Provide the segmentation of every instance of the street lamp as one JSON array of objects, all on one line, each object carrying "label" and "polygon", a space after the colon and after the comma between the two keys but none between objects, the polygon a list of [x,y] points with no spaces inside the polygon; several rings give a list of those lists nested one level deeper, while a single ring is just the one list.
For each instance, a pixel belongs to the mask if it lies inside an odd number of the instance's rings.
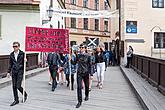
[{"label": "street lamp", "polygon": [[[49,19],[50,20],[42,20],[42,25],[45,24],[52,21],[51,20],[51,19],[53,15],[53,9],[51,5],[50,5],[48,10],[45,11],[47,11],[47,15]],[[45,56],[44,52],[41,52],[41,58],[43,62],[42,64],[41,62],[42,67],[45,67],[45,63],[44,54]],[[53,28],[53,26],[54,25],[50,24],[50,28]]]},{"label": "street lamp", "polygon": [[47,14],[49,18],[49,20],[50,22],[53,15],[53,9],[50,5],[48,11],[47,9]]}]

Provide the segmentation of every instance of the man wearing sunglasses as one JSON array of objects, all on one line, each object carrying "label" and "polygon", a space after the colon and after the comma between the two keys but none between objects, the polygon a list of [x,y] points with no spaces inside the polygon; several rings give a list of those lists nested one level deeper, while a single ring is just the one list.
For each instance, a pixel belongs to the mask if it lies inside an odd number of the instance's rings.
[{"label": "man wearing sunglasses", "polygon": [[[25,60],[24,56],[25,54],[24,52],[20,50],[20,44],[19,42],[15,42],[14,41],[13,46],[14,51],[10,54],[10,58],[9,65],[8,74],[7,76],[9,77],[11,73],[12,79],[13,90],[14,98],[14,102],[9,106],[13,106],[19,103],[19,101],[17,89],[23,94],[23,88],[21,86],[23,78],[24,70],[24,58]],[[27,97],[27,93],[25,91],[24,101],[26,101]]]},{"label": "man wearing sunglasses", "polygon": [[76,55],[76,61],[71,60],[71,63],[74,64],[78,64],[77,75],[77,92],[78,102],[76,106],[76,108],[79,108],[81,106],[82,100],[82,80],[84,81],[85,87],[85,99],[83,100],[87,101],[89,97],[89,71],[90,57],[86,52],[85,46],[86,47],[84,44],[81,44],[80,47],[80,54]]}]

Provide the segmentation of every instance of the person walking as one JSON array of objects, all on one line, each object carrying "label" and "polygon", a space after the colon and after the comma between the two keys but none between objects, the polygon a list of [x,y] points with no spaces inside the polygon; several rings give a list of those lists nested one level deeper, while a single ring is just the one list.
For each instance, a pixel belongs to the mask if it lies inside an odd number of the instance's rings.
[{"label": "person walking", "polygon": [[70,54],[66,54],[64,62],[64,72],[66,76],[67,83],[67,87],[69,87],[70,85],[70,76],[71,74],[71,89],[73,92],[74,88],[74,74],[76,73],[77,65],[70,64],[72,63],[69,61],[69,55],[73,61],[74,63],[76,60],[76,54],[74,53],[72,53],[72,49],[70,49]]},{"label": "person walking", "polygon": [[96,51],[95,59],[97,66],[97,78],[98,82],[97,87],[99,87],[99,89],[102,89],[103,85],[104,77],[105,67],[104,54],[105,54],[102,48],[98,47],[97,46]]},{"label": "person walking", "polygon": [[76,106],[76,108],[79,108],[81,106],[82,102],[82,80],[84,81],[85,87],[85,99],[83,100],[87,101],[89,98],[89,70],[88,72],[89,68],[90,61],[90,57],[85,51],[85,46],[86,45],[82,44],[80,46],[80,54],[76,55],[76,61],[71,60],[71,63],[75,65],[78,64],[77,75],[77,94],[78,102]]},{"label": "person walking", "polygon": [[130,67],[130,63],[133,57],[133,50],[132,46],[129,46],[129,49],[127,53],[127,63],[126,68],[129,68]]},{"label": "person walking", "polygon": [[93,79],[93,75],[95,72],[95,56],[93,51],[92,49],[90,53],[89,51],[90,57],[91,55],[90,60],[89,73],[89,78],[90,76],[89,81],[89,91],[91,91],[92,83]]},{"label": "person walking", "polygon": [[[9,67],[7,76],[10,77],[11,74],[12,78],[12,83],[14,98],[14,102],[9,106],[13,106],[19,103],[18,91],[16,90],[19,90],[23,95],[23,88],[21,86],[23,78],[24,70],[25,53],[24,52],[20,50],[20,43],[18,42],[13,42],[13,45],[14,51],[10,54]],[[24,103],[27,99],[27,94],[24,90]]]},{"label": "person walking", "polygon": [[58,64],[61,65],[61,60],[59,54],[52,52],[51,51],[48,55],[47,61],[49,66],[49,70],[52,78],[52,91],[54,91],[57,86],[57,82],[56,79],[58,68]]}]

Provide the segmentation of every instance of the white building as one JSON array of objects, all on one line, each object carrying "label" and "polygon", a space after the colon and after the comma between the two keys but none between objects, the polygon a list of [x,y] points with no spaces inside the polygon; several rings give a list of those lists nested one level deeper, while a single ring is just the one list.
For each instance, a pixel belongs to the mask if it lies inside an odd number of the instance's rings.
[{"label": "white building", "polygon": [[35,2],[35,4],[33,4],[34,2],[27,0],[27,1],[25,0],[21,2],[16,2],[21,0],[15,0],[9,1],[11,0],[7,0],[5,1],[0,2],[0,55],[9,55],[9,53],[13,50],[12,45],[13,41],[19,41],[21,44],[21,49],[24,50],[25,40],[25,30],[26,26],[40,26],[40,22],[39,21],[40,17],[39,12],[39,2]]},{"label": "white building", "polygon": [[[122,13],[124,13],[123,19],[123,23],[122,24],[124,25],[122,29],[123,33],[122,35],[122,39],[123,39],[126,41],[125,46],[128,47],[128,45],[132,45],[134,49],[135,53],[143,55],[161,58],[165,58],[165,24],[164,20],[165,16],[165,7],[164,9],[165,4],[164,0],[133,0],[135,1],[129,0],[124,0],[122,3]],[[134,24],[129,25],[128,23],[132,23],[129,21],[133,21]],[[137,28],[137,32],[134,33],[134,28],[136,32],[136,28]],[[133,39],[138,39],[136,40]]]},{"label": "white building", "polygon": [[[25,32],[26,26],[37,27],[45,27],[47,26],[43,26],[41,22],[40,9],[40,3],[45,0],[41,0],[0,0],[0,62],[1,66],[0,69],[0,73],[2,73],[6,71],[8,63],[8,55],[13,51],[12,44],[15,40],[16,41],[20,42],[21,46],[21,50],[25,51]],[[51,21],[52,26],[53,24],[53,28],[65,28],[65,19],[53,15]],[[65,2],[62,0],[46,0],[50,2],[44,3],[45,7],[48,7],[52,2],[53,7],[62,8],[64,8],[65,7],[63,2]],[[36,54],[35,54],[34,60],[33,62],[33,58],[29,59],[32,61],[28,64],[33,67],[34,61],[35,63],[35,68],[39,64],[37,63],[41,61],[36,60]],[[45,8],[45,17],[47,16],[46,13],[47,8]],[[34,55],[34,54],[31,54],[28,52],[30,55]],[[40,59],[39,56],[40,56],[39,54],[38,59]],[[34,52],[36,53],[40,53],[38,52]],[[49,28],[49,26],[46,27]],[[4,64],[3,66],[1,65]]]},{"label": "white building", "polygon": [[[132,46],[134,50],[134,54],[144,55],[147,56],[159,58],[165,58],[165,24],[164,20],[165,16],[165,4],[164,0],[121,0],[121,38],[124,42],[124,46],[125,58],[122,58],[122,62],[121,63],[125,64],[126,62],[126,53],[128,50],[128,46],[130,45]],[[114,28],[112,28],[111,34],[115,34],[113,33],[117,30],[118,22],[113,22],[112,20],[112,25],[114,25]],[[111,4],[114,9],[119,0],[112,0]]]},{"label": "white building", "polygon": [[49,16],[48,13],[49,8],[50,6],[52,10],[56,8],[57,9],[64,9],[65,7],[64,0],[41,0],[40,9],[40,22],[42,23],[43,27],[50,28],[50,26],[51,24],[53,28],[58,29],[65,29],[65,18],[54,14],[52,16],[51,21],[48,21],[51,19],[47,16]]},{"label": "white building", "polygon": [[[12,45],[13,41],[19,41],[21,44],[21,49],[24,50],[25,40],[25,30],[26,26],[42,27],[40,26],[42,26],[40,20],[41,20],[40,13],[40,7],[39,9],[40,0],[2,0],[4,1],[0,1],[0,55],[9,55],[9,53],[13,50]],[[51,21],[52,26],[53,24],[53,28],[65,28],[65,22],[64,18],[56,16],[53,15]],[[41,2],[42,4],[42,1],[46,1],[48,2],[44,4],[46,8],[43,9],[45,9],[45,20],[48,20],[46,12],[47,12],[46,10],[48,10],[48,6],[50,5],[50,1],[52,1],[53,5],[53,7],[62,8],[64,8],[63,1],[61,0],[42,0]],[[49,28],[48,25],[47,27]]]}]

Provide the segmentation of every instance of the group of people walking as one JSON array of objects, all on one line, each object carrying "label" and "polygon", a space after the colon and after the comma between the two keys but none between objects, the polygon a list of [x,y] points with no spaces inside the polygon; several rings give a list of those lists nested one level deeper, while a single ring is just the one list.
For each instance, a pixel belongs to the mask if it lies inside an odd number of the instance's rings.
[{"label": "group of people walking", "polygon": [[56,77],[59,72],[63,74],[64,71],[67,83],[67,87],[69,87],[70,83],[70,78],[71,80],[71,90],[74,90],[75,73],[78,73],[76,74],[77,78],[77,94],[78,102],[76,106],[76,108],[79,108],[81,106],[82,100],[82,88],[85,88],[85,99],[83,100],[87,101],[89,98],[89,91],[91,91],[92,81],[94,72],[95,73],[97,73],[97,81],[98,79],[97,87],[100,89],[102,89],[103,85],[105,68],[105,53],[104,48],[99,46],[95,49],[87,49],[86,45],[85,44],[81,44],[79,47],[79,51],[73,51],[71,48],[69,54],[63,54],[53,53],[49,53],[48,56],[47,61],[49,66],[49,70],[52,78],[52,91],[54,91],[57,86],[57,80],[56,82],[57,77]]},{"label": "group of people walking", "polygon": [[[77,78],[77,96],[78,102],[76,106],[76,109],[80,107],[82,103],[82,88],[85,88],[85,99],[83,100],[87,101],[89,98],[89,91],[91,91],[92,80],[93,78],[93,74],[96,73],[97,79],[97,86],[100,90],[101,89],[103,88],[104,78],[104,73],[106,70],[106,62],[108,62],[109,61],[107,57],[106,58],[107,53],[106,52],[102,46],[99,46],[92,50],[93,49],[87,49],[86,45],[82,43],[79,47],[79,51],[73,51],[71,48],[69,54],[61,54],[53,52],[49,53],[47,59],[47,61],[52,81],[51,86],[52,84],[52,92],[53,90],[54,92],[57,87],[57,77],[60,73],[64,73],[66,77],[67,85],[68,88],[70,85],[70,78],[71,80],[71,90],[74,90],[75,72],[76,74]],[[12,83],[13,87],[14,101],[10,106],[13,106],[19,103],[19,99],[17,90],[19,90],[24,96],[24,100],[22,101],[26,101],[28,96],[26,92],[21,86],[23,78],[24,70],[24,62],[26,61],[25,54],[24,52],[19,49],[20,47],[20,43],[18,42],[14,42],[13,45],[14,50],[10,55],[9,67],[7,77],[12,76]],[[129,47],[129,51],[127,53],[127,66],[125,67],[129,68],[130,62],[133,56],[133,49],[130,45]],[[64,77],[62,79],[64,80]],[[63,84],[64,81],[62,83]]]}]

